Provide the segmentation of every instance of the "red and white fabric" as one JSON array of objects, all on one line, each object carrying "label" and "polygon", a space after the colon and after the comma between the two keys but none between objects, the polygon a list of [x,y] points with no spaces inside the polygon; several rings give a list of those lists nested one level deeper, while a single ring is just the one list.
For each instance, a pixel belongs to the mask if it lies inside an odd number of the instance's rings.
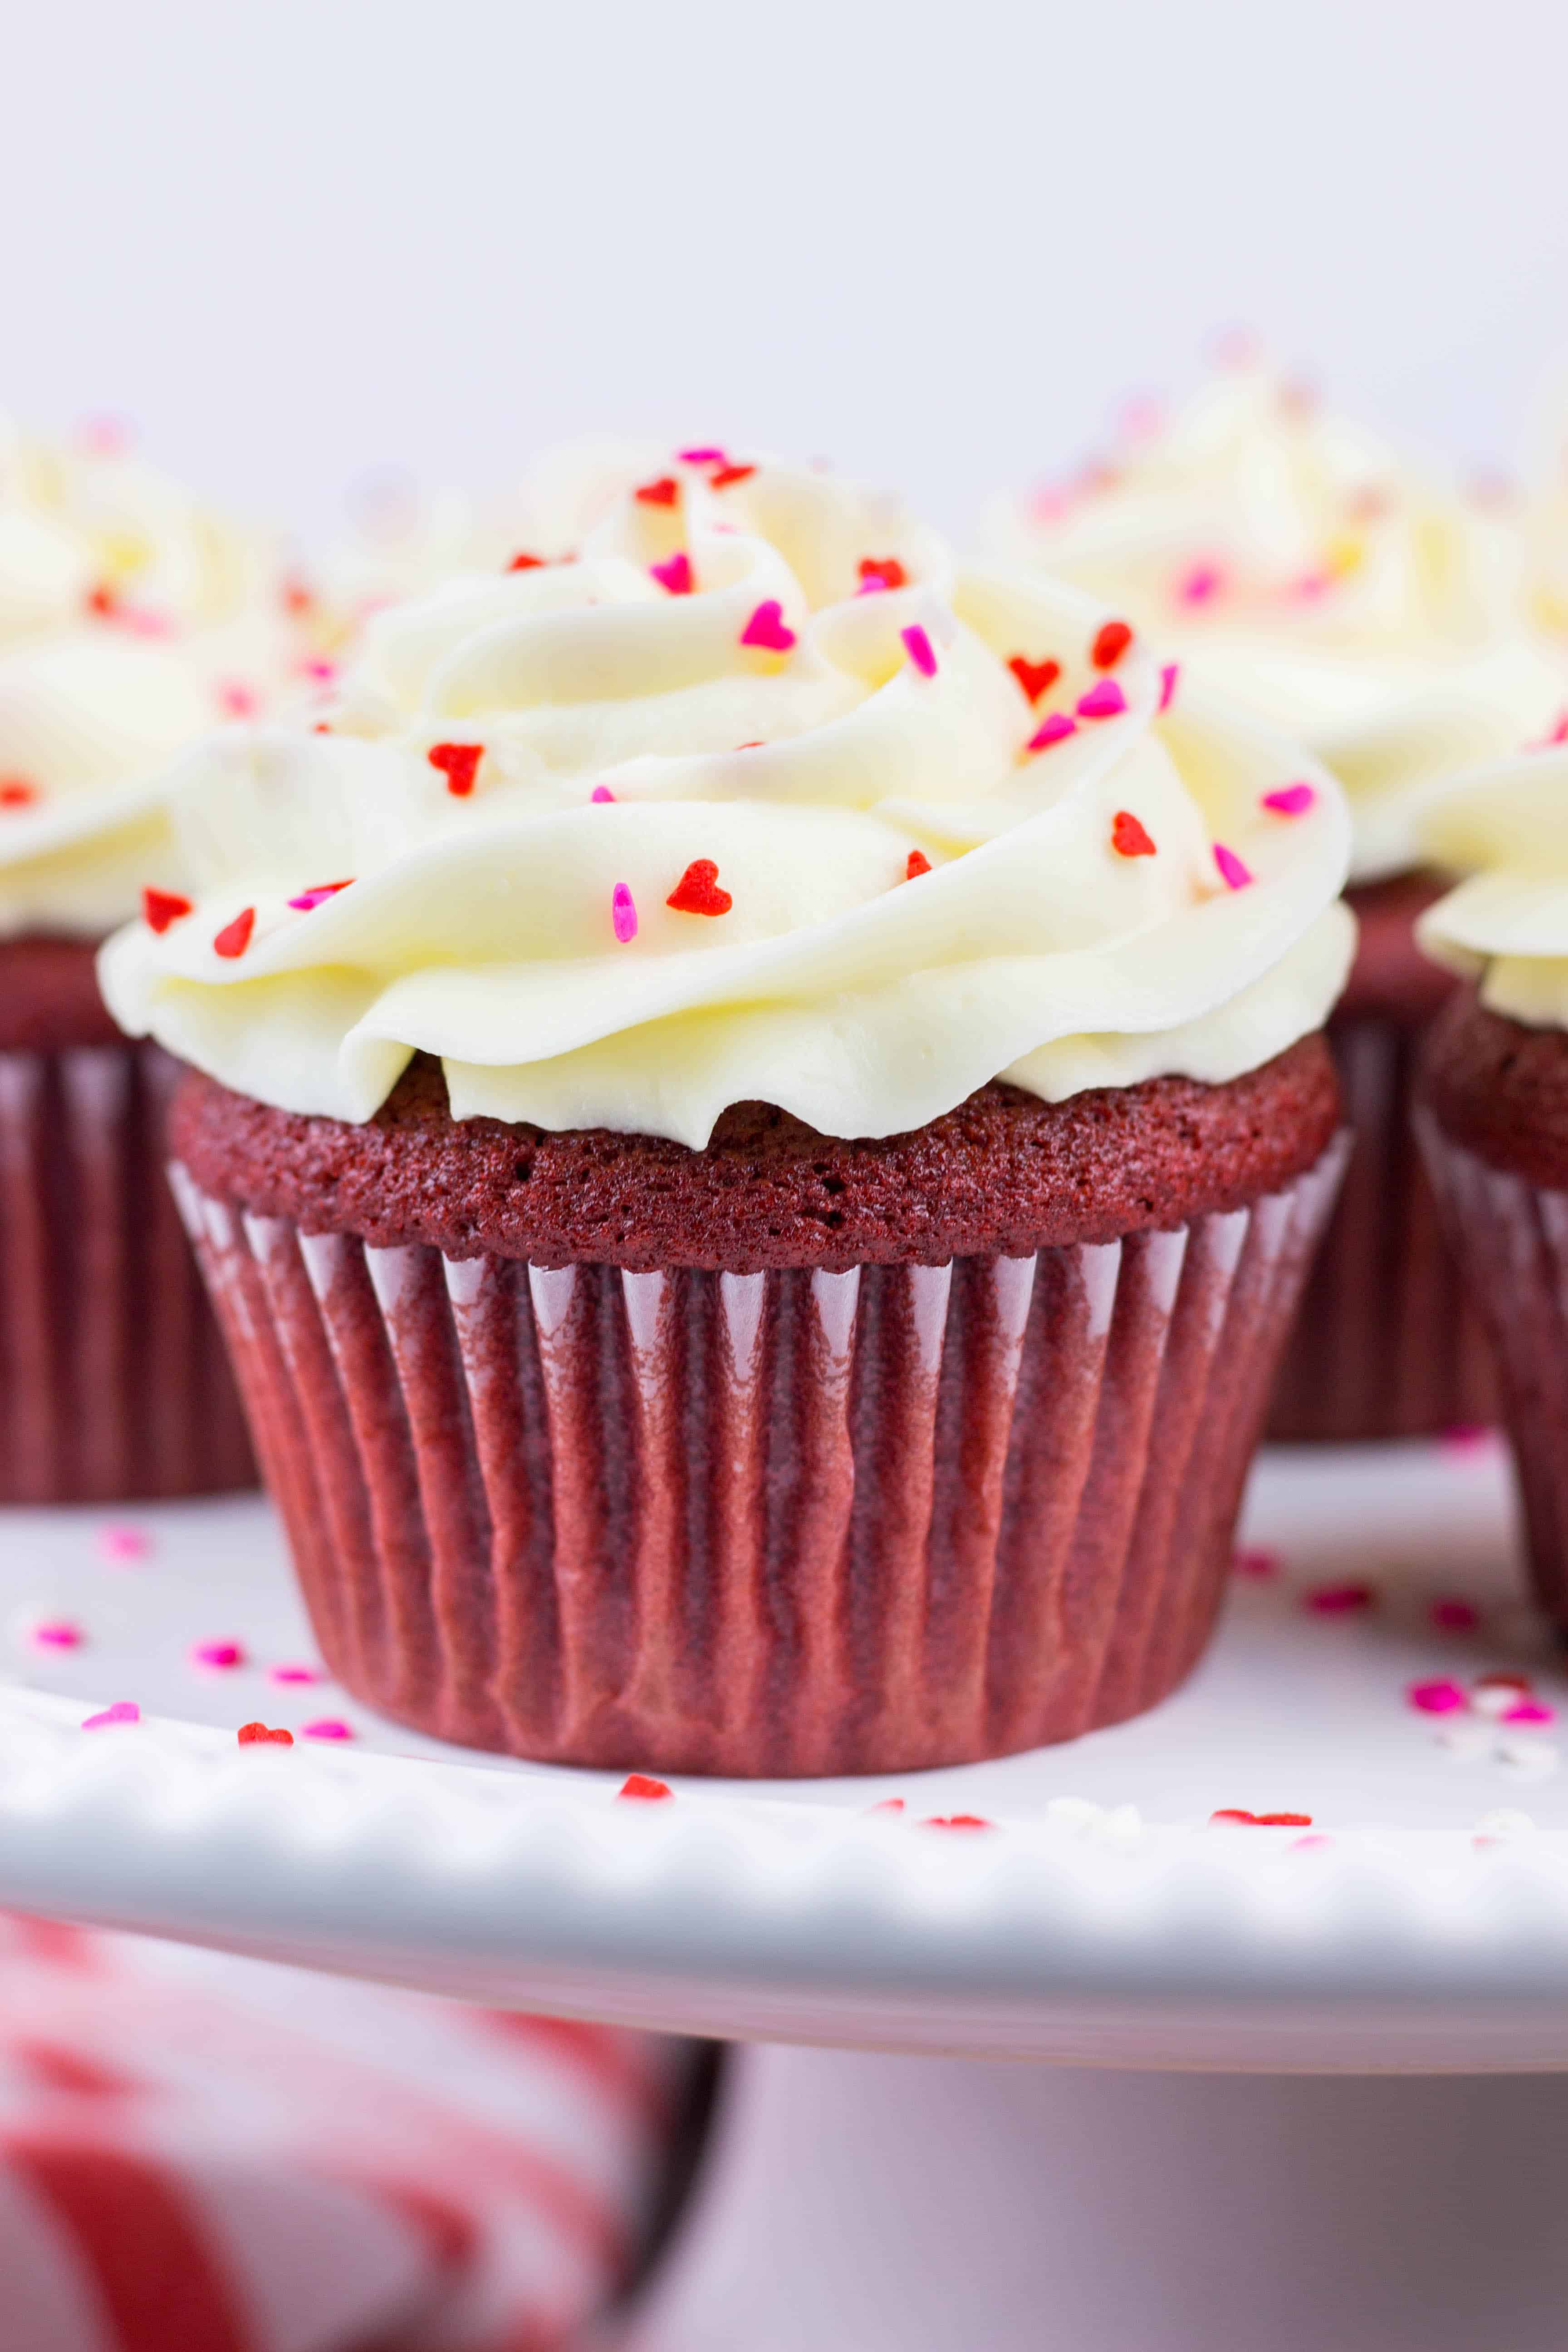
[{"label": "red and white fabric", "polygon": [[657,2181],[682,2047],[651,2036],[502,2013],[180,1948],[0,1916],[0,2345],[5,2352],[547,2352],[576,2343],[623,2280]]}]

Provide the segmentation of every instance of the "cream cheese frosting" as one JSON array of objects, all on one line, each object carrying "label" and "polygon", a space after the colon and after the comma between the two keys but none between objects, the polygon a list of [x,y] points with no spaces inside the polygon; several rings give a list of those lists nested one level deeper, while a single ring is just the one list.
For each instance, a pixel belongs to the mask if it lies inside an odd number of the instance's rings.
[{"label": "cream cheese frosting", "polygon": [[1049,488],[993,509],[989,541],[1003,560],[1031,564],[1089,589],[1153,634],[1198,677],[1309,744],[1346,786],[1354,822],[1353,878],[1369,882],[1417,862],[1413,811],[1431,780],[1511,752],[1549,732],[1568,706],[1568,651],[1541,627],[1525,514],[1501,494],[1462,494],[1422,475],[1376,437],[1327,413],[1268,370],[1250,364],[1224,372],[1169,422],[1130,433],[1109,462],[1066,488]]},{"label": "cream cheese frosting", "polygon": [[1047,1099],[1172,1072],[1219,1083],[1259,1065],[1321,1024],[1344,982],[1354,927],[1337,898],[1349,859],[1349,817],[1331,777],[1272,731],[1185,688],[1151,651],[1078,591],[980,572],[955,577],[947,547],[891,499],[776,462],[733,462],[717,448],[674,458],[616,499],[564,561],[456,579],[371,621],[324,733],[303,725],[229,730],[187,755],[172,798],[193,904],[123,929],[100,957],[102,990],[120,1024],[270,1105],[360,1121],[373,1115],[416,1050],[442,1058],[454,1115],[651,1133],[701,1148],[728,1104],[764,1099],[838,1137],[916,1129],[998,1075]]},{"label": "cream cheese frosting", "polygon": [[1484,1004],[1531,1026],[1568,1028],[1568,745],[1544,748],[1456,780],[1430,799],[1420,822],[1421,839],[1430,861],[1465,877],[1421,917],[1417,926],[1418,942],[1434,960],[1478,982]]},{"label": "cream cheese frosting", "polygon": [[212,512],[195,497],[103,435],[71,447],[49,446],[0,425],[0,938],[38,931],[96,938],[132,915],[144,882],[173,887],[181,878],[176,848],[160,810],[171,756],[226,715],[252,715],[278,695],[292,657],[272,545]]}]

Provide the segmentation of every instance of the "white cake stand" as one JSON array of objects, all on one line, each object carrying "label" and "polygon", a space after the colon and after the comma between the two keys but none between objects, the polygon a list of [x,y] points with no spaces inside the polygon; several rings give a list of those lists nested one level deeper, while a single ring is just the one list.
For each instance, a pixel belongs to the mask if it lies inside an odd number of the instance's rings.
[{"label": "white cake stand", "polygon": [[[619,1801],[616,1778],[479,1759],[380,1723],[331,1685],[271,1679],[314,1654],[268,1510],[255,1499],[106,1514],[16,1511],[4,1517],[9,1679],[0,1689],[0,1903],[485,2000],[741,2040],[1210,2073],[1184,2083],[762,2051],[743,2068],[699,2219],[640,2335],[650,2351],[841,2344],[856,2352],[1089,2343],[1131,2352],[1471,2345],[1474,2217],[1489,2215],[1487,2336],[1503,2352],[1561,2351],[1568,2301],[1568,2082],[1218,2082],[1213,2072],[1533,2075],[1568,2066],[1568,1787],[1552,1724],[1416,1711],[1408,1685],[1521,1672],[1568,1723],[1568,1680],[1547,1633],[1519,1602],[1503,1456],[1489,1444],[1277,1456],[1258,1471],[1245,1538],[1282,1557],[1273,1576],[1239,1577],[1216,1648],[1188,1688],[1142,1722],[1020,1759],[891,1780],[756,1785],[678,1780],[672,1802]],[[1332,2230],[1277,2310],[1282,2239]],[[1208,1827],[1217,1808],[1310,1814],[1310,1830]],[[235,1728],[252,1718],[296,1729],[293,1748],[237,1744]],[[195,1646],[230,1641],[245,1658],[228,1668],[191,1663]],[[143,1719],[84,1732],[85,1717],[134,1700]],[[1461,1600],[1479,1613],[1471,1631],[1435,1622],[1433,1605]],[[1378,2248],[1394,2240],[1402,2256],[1374,2295]],[[985,1817],[985,1830],[925,1826],[954,1812]],[[834,2305],[857,2307],[856,2332],[831,2336]],[[352,1740],[303,1736],[322,1719],[348,1725]],[[1371,1606],[1311,1606],[1363,1585]]]}]

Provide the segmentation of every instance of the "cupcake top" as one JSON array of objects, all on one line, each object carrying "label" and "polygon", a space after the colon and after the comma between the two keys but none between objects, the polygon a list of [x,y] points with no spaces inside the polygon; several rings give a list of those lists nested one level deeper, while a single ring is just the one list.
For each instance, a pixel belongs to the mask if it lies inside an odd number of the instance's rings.
[{"label": "cupcake top", "polygon": [[1549,746],[1455,780],[1432,798],[1420,821],[1420,837],[1431,862],[1466,877],[1419,919],[1418,942],[1436,961],[1479,981],[1481,1001],[1492,1010],[1535,1027],[1568,1028],[1568,744]]},{"label": "cupcake top", "polygon": [[173,886],[179,868],[159,807],[172,754],[225,716],[251,716],[278,690],[288,661],[288,635],[273,551],[129,453],[118,436],[103,430],[69,447],[43,445],[0,422],[0,938],[34,932],[95,937],[132,915],[143,882]]},{"label": "cupcake top", "polygon": [[1125,625],[1075,591],[984,573],[954,577],[946,546],[893,499],[815,472],[712,450],[687,451],[619,497],[564,560],[473,575],[374,617],[324,723],[226,731],[185,758],[173,804],[192,884],[109,943],[100,975],[115,1016],[238,1090],[285,1109],[367,1119],[416,1050],[442,1058],[452,1115],[647,1133],[700,1148],[727,1105],[767,1101],[831,1135],[879,1137],[920,1127],[999,1076],[1046,1099],[1169,1073],[1220,1082],[1262,1064],[1321,1024],[1344,980],[1353,927],[1336,898],[1348,863],[1349,819],[1331,778],[1276,735],[1193,694]]},{"label": "cupcake top", "polygon": [[1266,368],[1228,369],[1166,425],[1145,419],[1104,464],[1065,488],[1044,489],[994,512],[992,540],[1005,559],[1037,565],[1109,599],[1177,655],[1191,672],[1307,742],[1346,785],[1354,821],[1353,879],[1372,880],[1418,862],[1412,807],[1432,779],[1512,751],[1550,731],[1568,704],[1568,647],[1551,643],[1542,626],[1525,515],[1501,495],[1460,493],[1423,477],[1378,438],[1330,414]]}]

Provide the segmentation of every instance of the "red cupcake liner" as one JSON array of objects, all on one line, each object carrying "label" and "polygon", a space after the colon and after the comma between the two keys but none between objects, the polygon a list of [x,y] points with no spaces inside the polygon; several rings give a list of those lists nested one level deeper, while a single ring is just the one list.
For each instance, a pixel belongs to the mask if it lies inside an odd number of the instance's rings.
[{"label": "red cupcake liner", "polygon": [[1148,1708],[1182,1681],[1205,1646],[1225,1583],[1235,1519],[1276,1356],[1343,1162],[1343,1138],[1287,1190],[1179,1229],[1019,1257],[736,1276],[686,1269],[635,1274],[597,1263],[548,1268],[494,1255],[455,1260],[425,1244],[384,1248],[232,1209],[172,1172],[230,1345],[323,1654],[351,1692],[390,1717],[460,1743],[563,1763],[757,1776],[874,1772],[958,1762],[1062,1739]]},{"label": "red cupcake liner", "polygon": [[156,1047],[126,1042],[48,1052],[0,1051],[0,1503],[108,1502],[190,1495],[254,1485],[256,1475],[245,1423],[207,1298],[165,1183],[163,1128],[180,1066]]},{"label": "red cupcake liner", "polygon": [[1419,1026],[1381,1015],[1331,1023],[1329,1031],[1354,1145],[1339,1201],[1312,1268],[1275,1387],[1265,1434],[1276,1442],[1348,1442],[1436,1434],[1449,1427],[1495,1422],[1498,1403],[1491,1355],[1446,1235],[1411,1126]]},{"label": "red cupcake liner", "polygon": [[1561,1626],[1568,1627],[1568,1192],[1541,1188],[1483,1161],[1447,1137],[1428,1108],[1415,1111],[1416,1129],[1447,1227],[1495,1357],[1503,1422],[1510,1438],[1525,1522],[1531,1580],[1539,1602]]}]

